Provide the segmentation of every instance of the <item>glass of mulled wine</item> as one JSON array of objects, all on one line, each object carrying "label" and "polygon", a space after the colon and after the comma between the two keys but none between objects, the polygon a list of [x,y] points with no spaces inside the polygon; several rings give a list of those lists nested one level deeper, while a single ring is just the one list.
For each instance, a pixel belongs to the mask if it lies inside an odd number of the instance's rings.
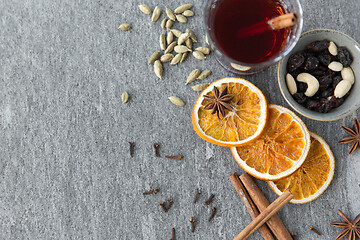
[{"label": "glass of mulled wine", "polygon": [[[205,10],[205,22],[210,44],[218,61],[223,67],[229,71],[239,75],[251,75],[259,72],[276,63],[291,51],[300,37],[302,29],[303,21],[302,9],[299,0],[208,0]],[[261,23],[265,23],[274,18],[289,13],[295,13],[297,20],[296,25],[278,30],[261,29]],[[245,32],[252,28],[257,25],[257,30],[250,33]]]}]

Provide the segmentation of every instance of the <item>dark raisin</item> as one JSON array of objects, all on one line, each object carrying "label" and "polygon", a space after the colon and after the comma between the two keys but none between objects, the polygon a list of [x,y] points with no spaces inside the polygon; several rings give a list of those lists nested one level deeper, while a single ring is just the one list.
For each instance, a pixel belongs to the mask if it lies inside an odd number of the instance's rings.
[{"label": "dark raisin", "polygon": [[315,56],[317,55],[313,52],[306,51],[304,52],[303,52],[305,57],[308,57]]},{"label": "dark raisin", "polygon": [[333,107],[331,101],[327,99],[324,99],[324,101],[322,101],[323,113],[328,113]]},{"label": "dark raisin", "polygon": [[332,60],[332,56],[329,54],[322,54],[318,56],[318,58],[321,64],[327,67],[331,62]]},{"label": "dark raisin", "polygon": [[317,101],[310,99],[306,101],[306,108],[311,109],[309,110],[319,111],[321,107],[321,105],[320,101]]},{"label": "dark raisin", "polygon": [[343,65],[345,67],[349,67],[351,64],[353,60],[353,58],[351,54],[348,50],[347,48],[343,47],[339,47],[338,50],[338,55],[337,55],[339,60]]},{"label": "dark raisin", "polygon": [[337,54],[336,56],[331,55],[332,59],[331,57],[331,62],[334,61],[340,62],[338,61],[340,61]]},{"label": "dark raisin", "polygon": [[330,101],[332,105],[332,107],[336,108],[343,104],[344,100],[344,98],[336,98],[335,96],[331,96],[333,97],[330,99]]},{"label": "dark raisin", "polygon": [[304,69],[308,71],[308,70],[312,70],[317,68],[319,65],[319,60],[314,56],[308,56],[306,60],[304,65]]},{"label": "dark raisin", "polygon": [[297,69],[303,65],[305,61],[305,57],[303,53],[299,52],[298,53],[292,54],[289,58],[287,65],[288,71],[291,72],[295,71]]},{"label": "dark raisin", "polygon": [[332,95],[333,95],[334,91],[334,89],[330,88],[326,89],[321,92],[321,97],[326,98]]},{"label": "dark raisin", "polygon": [[330,75],[328,76],[334,77],[336,74],[337,73],[329,69],[327,69],[325,75]]},{"label": "dark raisin", "polygon": [[307,84],[305,83],[296,81],[297,85],[298,92],[302,92],[302,93],[306,91],[307,89]]},{"label": "dark raisin", "polygon": [[327,66],[326,67],[322,66],[319,66],[318,69],[324,71],[325,73],[328,69],[329,70]]},{"label": "dark raisin", "polygon": [[314,96],[313,95],[311,99],[317,101],[319,101],[321,98],[320,90],[319,92],[318,90]]},{"label": "dark raisin", "polygon": [[316,77],[320,77],[326,75],[326,72],[318,68],[316,69],[315,69],[311,71],[310,70],[310,74]]},{"label": "dark raisin", "polygon": [[313,110],[323,113],[330,111],[329,110],[329,106],[331,106],[331,104],[329,100],[325,98],[321,98],[320,101],[320,105],[321,103],[320,107],[319,107],[316,109]]},{"label": "dark raisin", "polygon": [[302,104],[306,102],[307,98],[304,94],[305,93],[301,92],[299,93],[295,93],[293,96],[293,97],[297,103],[298,102],[300,104]]},{"label": "dark raisin", "polygon": [[331,86],[332,82],[333,81],[331,76],[329,75],[325,75],[323,76],[318,79],[320,85],[319,89],[320,87],[320,90],[324,90]]},{"label": "dark raisin", "polygon": [[342,79],[342,77],[340,76],[337,76],[333,77],[333,84],[332,85],[334,89],[335,89],[337,85]]},{"label": "dark raisin", "polygon": [[326,98],[321,98],[320,101],[321,104],[327,103],[329,100]]},{"label": "dark raisin", "polygon": [[323,41],[316,41],[311,43],[307,45],[307,50],[311,51],[312,52],[319,52],[323,51],[327,49],[329,45],[329,41],[325,40],[321,40]]}]

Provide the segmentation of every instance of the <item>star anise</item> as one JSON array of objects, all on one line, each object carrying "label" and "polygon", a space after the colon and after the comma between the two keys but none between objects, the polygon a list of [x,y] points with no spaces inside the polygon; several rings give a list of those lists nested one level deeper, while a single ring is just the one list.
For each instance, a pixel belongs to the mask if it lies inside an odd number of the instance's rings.
[{"label": "star anise", "polygon": [[211,114],[213,114],[217,113],[218,118],[220,119],[219,114],[219,112],[222,117],[225,117],[225,110],[232,111],[234,111],[233,110],[232,106],[228,103],[234,98],[234,94],[227,94],[228,87],[225,87],[220,93],[217,87],[214,87],[213,92],[214,96],[208,95],[204,95],[204,99],[209,103],[205,105],[204,109],[209,110],[213,109],[212,110]]},{"label": "star anise", "polygon": [[358,119],[355,118],[354,121],[354,130],[351,129],[344,126],[341,127],[345,130],[344,131],[351,137],[346,137],[340,140],[339,143],[341,143],[346,144],[351,143],[349,150],[349,154],[352,154],[354,151],[358,146],[360,142],[360,124],[358,120]]},{"label": "star anise", "polygon": [[336,227],[343,228],[345,229],[341,231],[339,235],[336,236],[335,240],[341,239],[342,238],[348,234],[349,234],[349,240],[355,240],[356,238],[356,236],[360,238],[360,214],[356,217],[354,221],[350,221],[348,218],[341,210],[337,210],[337,212],[341,217],[344,222],[334,222],[330,223],[330,225]]}]

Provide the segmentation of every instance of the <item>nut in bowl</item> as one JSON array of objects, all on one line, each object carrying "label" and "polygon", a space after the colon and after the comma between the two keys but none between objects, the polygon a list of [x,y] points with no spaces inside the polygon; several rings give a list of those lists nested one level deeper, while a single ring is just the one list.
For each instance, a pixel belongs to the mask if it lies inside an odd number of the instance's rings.
[{"label": "nut in bowl", "polygon": [[321,121],[334,121],[345,117],[355,111],[360,107],[360,84],[356,82],[360,80],[360,71],[359,67],[360,55],[360,48],[358,43],[353,39],[343,33],[333,30],[321,29],[306,32],[302,35],[299,41],[290,54],[280,61],[278,67],[278,82],[282,95],[291,107],[300,114],[308,118]]}]

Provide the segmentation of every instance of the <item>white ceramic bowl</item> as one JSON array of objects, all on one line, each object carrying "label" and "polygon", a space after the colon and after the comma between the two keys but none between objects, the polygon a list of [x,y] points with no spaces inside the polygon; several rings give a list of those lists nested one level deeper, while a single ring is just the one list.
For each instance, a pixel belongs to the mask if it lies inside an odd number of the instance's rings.
[{"label": "white ceramic bowl", "polygon": [[[289,54],[278,63],[278,82],[282,95],[291,107],[300,114],[310,119],[322,121],[334,121],[345,117],[357,110],[360,106],[360,70],[359,66],[360,60],[360,46],[356,41],[347,35],[336,30],[322,29],[316,29],[303,33],[299,41],[290,54]],[[355,83],[352,87],[350,94],[346,99],[342,105],[337,108],[332,109],[329,113],[321,113],[310,110],[296,102],[288,90],[285,79],[287,72],[286,66],[290,55],[294,53],[305,49],[308,44],[314,41],[320,40],[324,40],[324,39],[335,42],[337,46],[344,46],[349,50],[353,57],[353,61],[350,67],[351,67],[355,75]]]}]

